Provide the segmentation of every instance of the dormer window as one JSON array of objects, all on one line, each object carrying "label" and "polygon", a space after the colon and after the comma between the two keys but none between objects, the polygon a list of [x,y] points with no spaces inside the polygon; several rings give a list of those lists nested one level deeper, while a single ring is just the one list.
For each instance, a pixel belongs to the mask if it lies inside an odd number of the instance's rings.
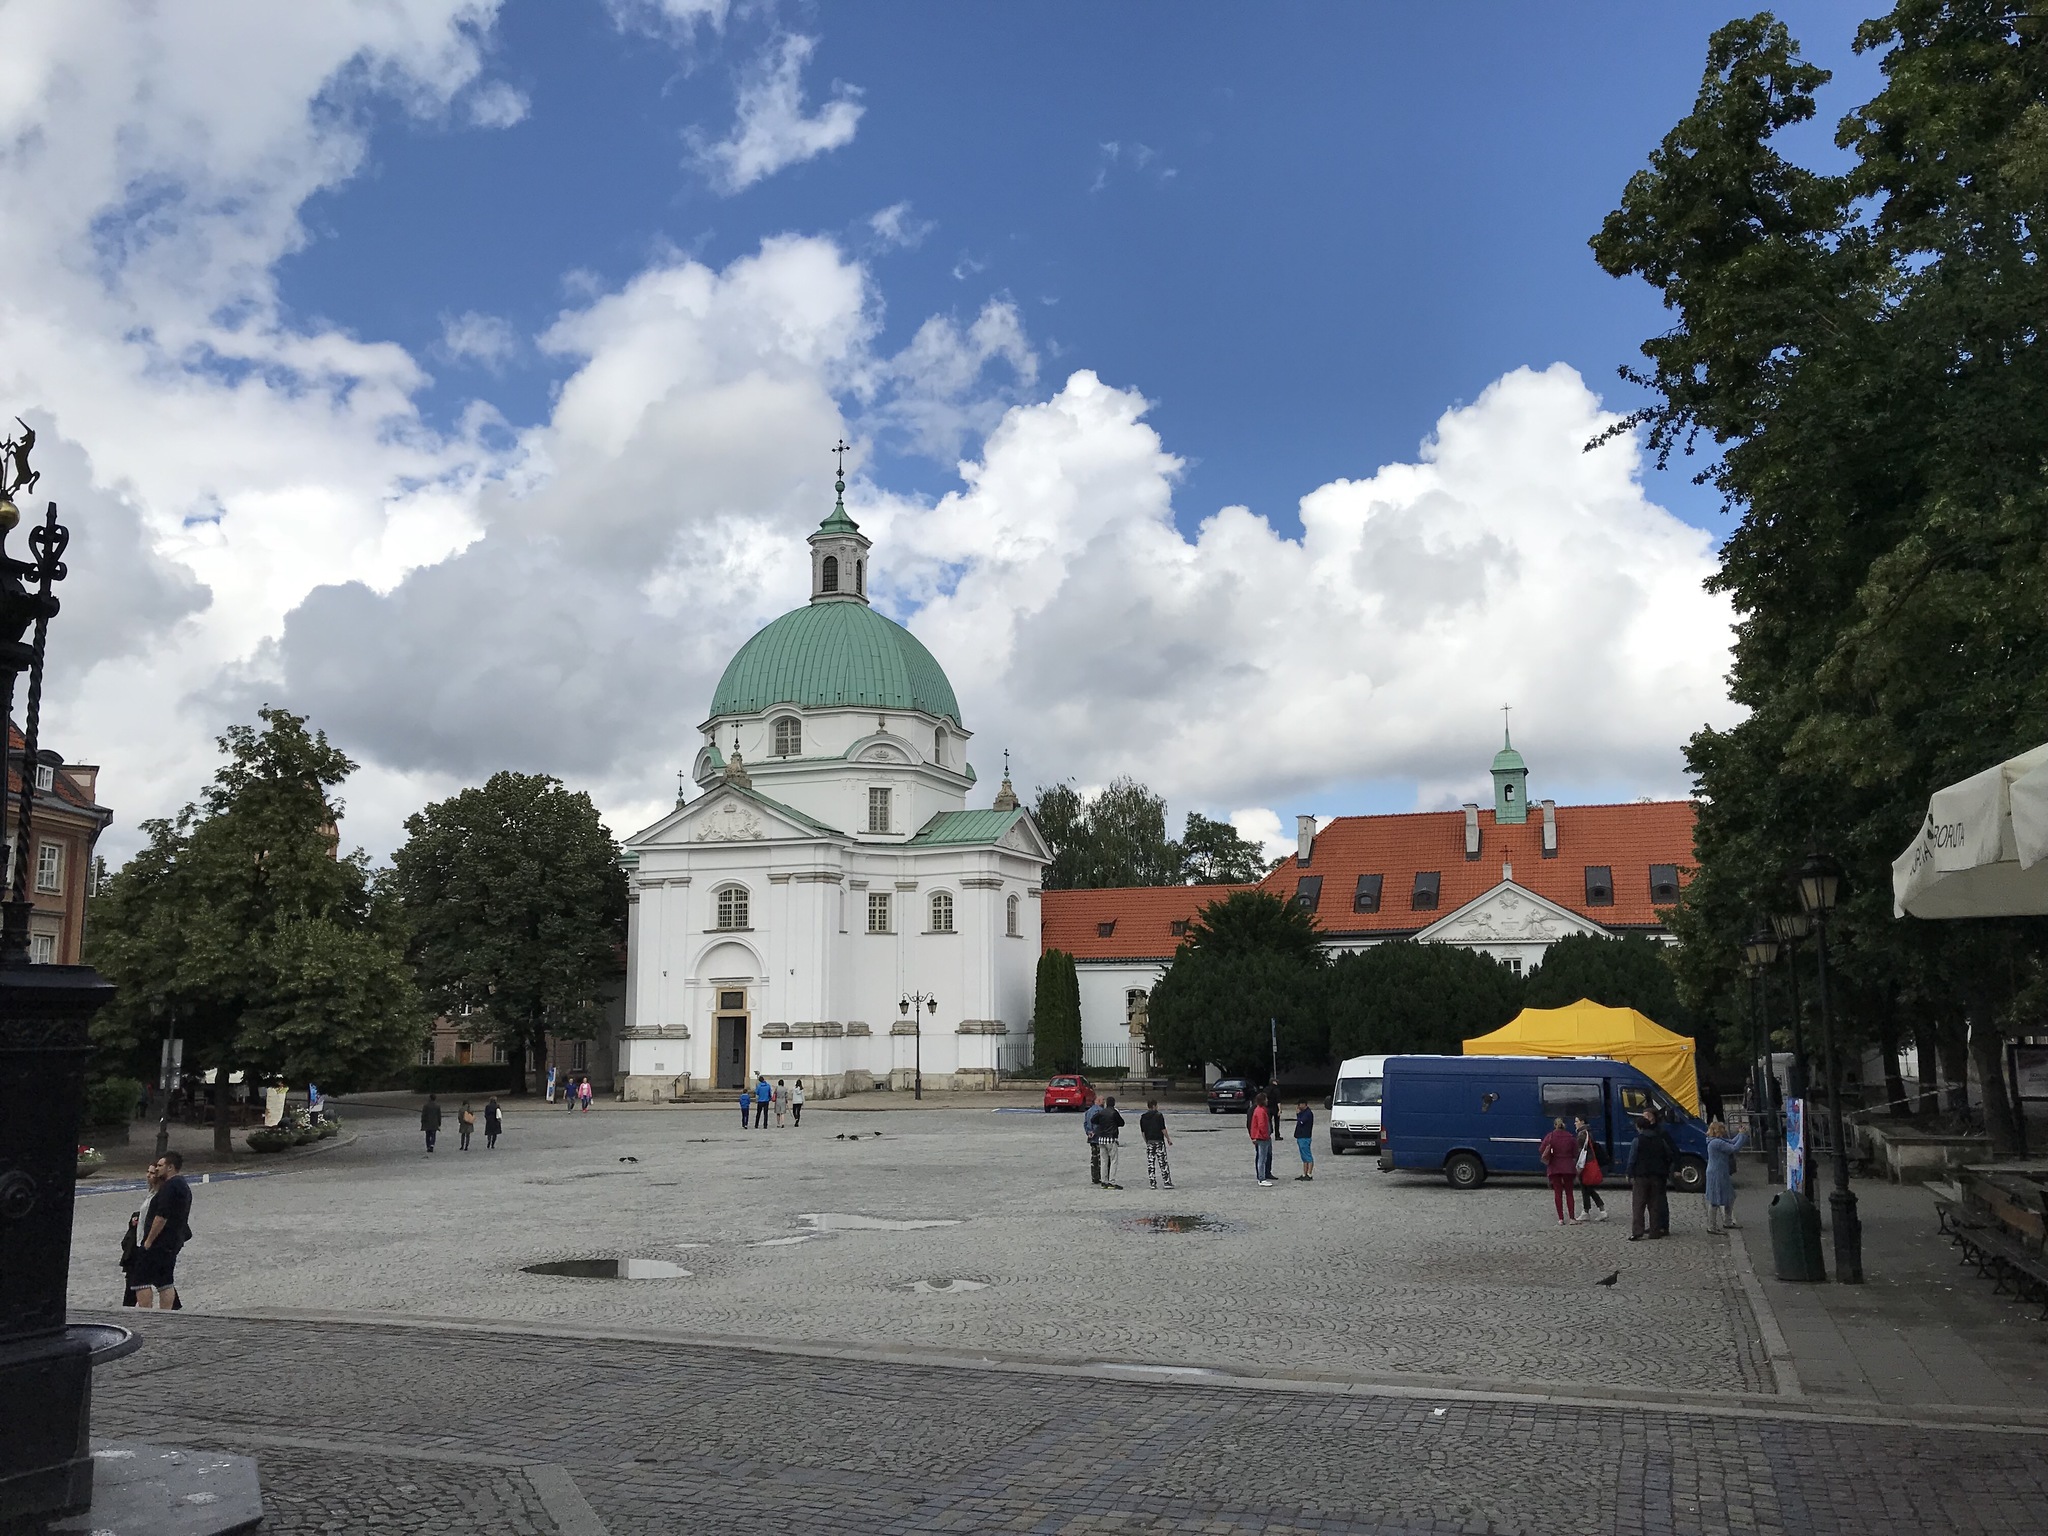
[{"label": "dormer window", "polygon": [[787,717],[776,720],[774,728],[774,756],[790,757],[802,755],[802,731],[800,719]]},{"label": "dormer window", "polygon": [[1358,876],[1354,897],[1354,911],[1360,913],[1375,913],[1379,912],[1384,878],[1381,874],[1366,874]]},{"label": "dormer window", "polygon": [[1298,881],[1294,900],[1296,905],[1305,911],[1314,912],[1319,904],[1321,887],[1323,881],[1321,876],[1302,876]]},{"label": "dormer window", "polygon": [[823,558],[821,573],[821,590],[826,593],[836,593],[839,589],[839,568],[837,556],[828,555]]},{"label": "dormer window", "polygon": [[1678,867],[1674,864],[1652,864],[1649,869],[1650,897],[1653,905],[1675,905],[1679,899]]},{"label": "dormer window", "polygon": [[1116,920],[1097,922],[1097,933],[1099,938],[1108,938],[1113,936],[1116,925]]},{"label": "dormer window", "polygon": [[1421,911],[1437,909],[1440,895],[1440,871],[1416,872],[1411,897],[1411,910]]},{"label": "dormer window", "polygon": [[1614,902],[1614,886],[1611,866],[1586,866],[1584,873],[1586,906],[1612,906]]}]

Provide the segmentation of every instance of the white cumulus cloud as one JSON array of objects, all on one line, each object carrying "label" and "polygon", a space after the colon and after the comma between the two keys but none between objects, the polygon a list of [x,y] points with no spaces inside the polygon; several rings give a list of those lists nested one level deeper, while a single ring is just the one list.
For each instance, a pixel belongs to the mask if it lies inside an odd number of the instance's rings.
[{"label": "white cumulus cloud", "polygon": [[740,78],[736,123],[726,139],[706,143],[700,134],[695,145],[698,161],[721,191],[736,193],[770,175],[852,142],[863,111],[857,87],[836,84],[834,96],[813,114],[807,114],[802,83],[803,67],[817,47],[817,37],[791,34],[778,38]]},{"label": "white cumulus cloud", "polygon": [[507,319],[470,310],[461,315],[444,317],[441,350],[449,357],[495,370],[504,366],[519,349],[519,337]]},{"label": "white cumulus cloud", "polygon": [[915,218],[910,201],[899,201],[869,216],[867,223],[880,245],[886,248],[911,249],[919,245],[937,226],[934,222]]},{"label": "white cumulus cloud", "polygon": [[479,128],[497,129],[510,127],[525,119],[530,109],[530,99],[505,81],[493,81],[479,87],[468,96],[466,110],[471,123]]}]

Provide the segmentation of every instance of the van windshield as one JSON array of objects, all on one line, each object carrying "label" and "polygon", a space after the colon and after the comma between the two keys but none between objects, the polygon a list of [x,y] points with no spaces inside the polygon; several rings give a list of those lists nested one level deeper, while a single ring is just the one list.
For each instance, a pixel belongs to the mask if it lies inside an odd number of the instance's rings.
[{"label": "van windshield", "polygon": [[1351,1077],[1338,1079],[1334,1101],[1338,1106],[1379,1106],[1382,1102],[1383,1079],[1379,1077]]}]

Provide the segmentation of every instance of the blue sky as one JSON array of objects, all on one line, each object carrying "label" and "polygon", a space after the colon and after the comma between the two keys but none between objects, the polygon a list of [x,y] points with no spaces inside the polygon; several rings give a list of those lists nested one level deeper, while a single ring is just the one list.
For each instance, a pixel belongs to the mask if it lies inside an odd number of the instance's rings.
[{"label": "blue sky", "polygon": [[[1616,408],[1635,399],[1613,372],[1665,319],[1647,288],[1600,273],[1585,244],[1649,150],[1692,101],[1709,31],[1733,13],[1719,5],[1082,5],[824,4],[745,14],[679,48],[590,4],[511,0],[491,40],[488,71],[529,98],[526,119],[498,132],[475,132],[457,112],[425,125],[381,99],[366,170],[307,206],[310,244],[280,265],[283,298],[303,314],[406,345],[436,376],[426,407],[443,421],[480,396],[520,426],[543,419],[566,364],[526,349],[493,370],[435,354],[445,317],[481,310],[530,335],[590,287],[615,287],[667,246],[720,266],[778,231],[826,232],[871,255],[895,343],[933,313],[970,319],[991,296],[1015,302],[1050,379],[1083,366],[1154,401],[1153,421],[1189,466],[1177,507],[1184,522],[1238,502],[1293,530],[1297,497],[1325,481],[1410,457],[1439,414],[1515,366],[1569,362]],[[687,136],[726,131],[738,74],[775,34],[795,30],[819,39],[803,79],[813,107],[839,83],[857,89],[864,112],[853,142],[725,196],[692,163]],[[1783,8],[1811,57],[1838,71],[1835,102],[1866,97],[1876,71],[1849,51],[1852,12],[1834,5]],[[954,484],[953,466],[885,442],[875,467],[898,489],[936,495]],[[1716,499],[1688,483],[1696,462],[1652,478],[1653,494],[1680,517],[1723,531]],[[911,227],[931,226],[913,249],[880,250],[868,218],[904,202]],[[1817,161],[1829,158],[1835,108],[1794,142]]]},{"label": "blue sky", "polygon": [[[1688,461],[1657,473],[1625,441],[1582,454],[1607,411],[1641,403],[1614,374],[1667,319],[1647,288],[1600,273],[1586,243],[1658,140],[1691,105],[1718,5],[856,5],[739,0],[388,0],[366,7],[128,7],[123,0],[32,0],[0,86],[0,198],[39,214],[0,230],[14,301],[0,317],[0,390],[34,416],[76,532],[68,675],[52,675],[53,733],[107,767],[118,857],[141,817],[175,809],[211,772],[218,732],[270,701],[311,713],[363,766],[349,788],[351,834],[381,854],[412,810],[502,767],[549,771],[590,790],[622,833],[656,815],[701,741],[701,711],[734,648],[806,593],[803,538],[829,504],[829,445],[843,432],[859,445],[849,504],[876,536],[876,600],[934,648],[960,693],[986,788],[1008,746],[1023,784],[1135,775],[1191,809],[1279,835],[1297,815],[1442,806],[1482,793],[1504,701],[1541,793],[1571,801],[1685,794],[1687,737],[1736,717],[1723,683],[1733,613],[1703,586],[1727,522]],[[1836,82],[1792,149],[1828,163],[1834,119],[1875,89],[1845,7],[1798,5],[1783,14]]]}]

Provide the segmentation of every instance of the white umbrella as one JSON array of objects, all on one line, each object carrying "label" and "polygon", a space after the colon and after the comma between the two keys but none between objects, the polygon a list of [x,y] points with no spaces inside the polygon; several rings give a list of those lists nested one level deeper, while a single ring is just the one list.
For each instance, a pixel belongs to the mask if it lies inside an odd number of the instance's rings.
[{"label": "white umbrella", "polygon": [[1895,917],[1956,918],[2048,914],[2048,745],[2032,750],[1934,793],[1918,838],[1893,864]]}]

